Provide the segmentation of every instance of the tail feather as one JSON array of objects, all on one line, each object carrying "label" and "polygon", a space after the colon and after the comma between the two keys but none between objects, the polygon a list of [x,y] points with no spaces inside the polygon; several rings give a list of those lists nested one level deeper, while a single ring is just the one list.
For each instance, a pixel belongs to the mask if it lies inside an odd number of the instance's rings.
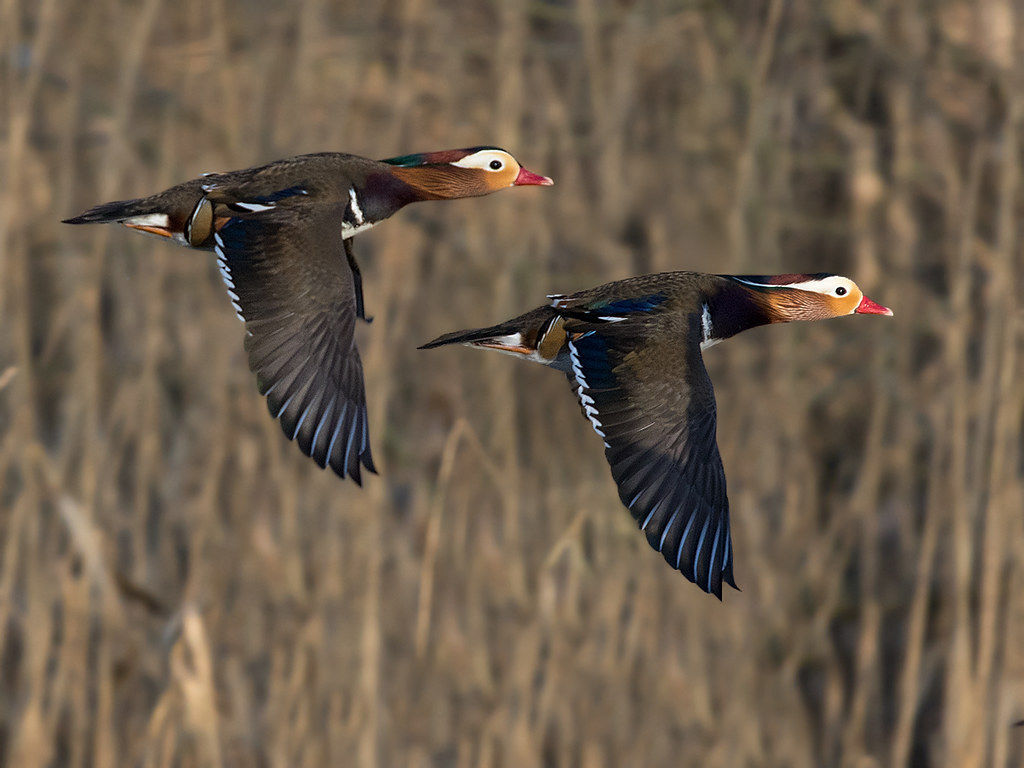
[{"label": "tail feather", "polygon": [[[463,330],[445,334],[423,345],[419,349],[428,349],[451,344],[469,344],[522,352],[526,349],[534,349],[553,318],[559,314],[557,310],[549,306],[543,306],[500,324],[484,328]],[[493,345],[485,343],[490,341],[498,342]]]},{"label": "tail feather", "polygon": [[144,198],[109,202],[94,206],[78,216],[66,219],[61,223],[72,224],[109,223],[122,221],[129,218],[158,212],[154,207],[151,200]]},{"label": "tail feather", "polygon": [[456,331],[445,334],[419,347],[419,349],[428,349],[451,344],[459,344],[479,342],[516,333],[517,329],[511,322],[487,328]]}]

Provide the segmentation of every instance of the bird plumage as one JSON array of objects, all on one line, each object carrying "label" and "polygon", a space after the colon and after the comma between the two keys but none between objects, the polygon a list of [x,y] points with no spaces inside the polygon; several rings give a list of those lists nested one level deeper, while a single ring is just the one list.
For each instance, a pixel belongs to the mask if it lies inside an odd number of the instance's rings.
[{"label": "bird plumage", "polygon": [[245,348],[261,394],[286,435],[322,467],[329,466],[338,474],[361,483],[361,468],[376,472],[371,453],[362,367],[354,335],[355,320],[365,318],[360,271],[351,249],[352,238],[413,202],[483,195],[513,185],[549,185],[551,180],[525,170],[504,150],[488,147],[425,154],[379,161],[342,153],[320,153],[279,160],[250,169],[203,175],[148,197],[100,204],[64,223],[117,223],[197,249],[214,251],[231,302],[246,327]]},{"label": "bird plumage", "polygon": [[503,351],[565,372],[585,416],[605,444],[605,453],[621,499],[653,546],[673,566],[702,589],[721,598],[723,582],[735,587],[725,474],[716,439],[716,408],[713,387],[703,362],[702,349],[745,329],[773,322],[830,317],[853,313],[892,314],[867,298],[849,279],[831,275],[731,276],[673,272],[631,278],[573,294],[548,296],[550,303],[493,327],[446,334],[423,346],[428,348],[457,343]]}]

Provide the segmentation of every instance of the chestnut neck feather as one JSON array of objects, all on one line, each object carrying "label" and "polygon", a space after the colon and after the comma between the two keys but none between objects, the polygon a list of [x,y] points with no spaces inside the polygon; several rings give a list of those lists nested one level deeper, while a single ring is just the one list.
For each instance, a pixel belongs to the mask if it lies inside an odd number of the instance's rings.
[{"label": "chestnut neck feather", "polygon": [[395,167],[389,174],[413,191],[416,200],[427,200],[450,199],[482,195],[490,191],[482,184],[479,173],[445,164],[408,167]]}]

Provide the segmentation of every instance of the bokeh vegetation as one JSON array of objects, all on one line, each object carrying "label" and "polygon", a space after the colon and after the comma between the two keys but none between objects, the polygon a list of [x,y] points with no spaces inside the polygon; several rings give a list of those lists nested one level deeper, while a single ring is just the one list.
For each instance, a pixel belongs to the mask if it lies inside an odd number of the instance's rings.
[{"label": "bokeh vegetation", "polygon": [[[1023,8],[1019,0],[773,0],[723,3],[629,0],[498,2],[267,0],[7,0],[0,10],[0,764],[15,766],[563,766],[1010,766],[1024,763],[1024,608],[1024,339],[1022,246]],[[64,228],[57,221],[97,202],[148,193],[199,174],[327,148],[379,157],[484,143],[501,144],[558,185],[410,209],[357,241],[373,324],[360,330],[379,476],[360,489],[319,470],[280,435],[246,367],[239,326],[211,259],[115,228]],[[718,603],[665,566],[620,506],[598,442],[558,374],[463,348],[418,353],[415,346],[446,330],[492,323],[542,302],[544,296],[638,273],[682,268],[722,272],[843,272],[897,315],[758,329],[707,352],[719,402],[719,438],[731,489],[738,592]]]}]

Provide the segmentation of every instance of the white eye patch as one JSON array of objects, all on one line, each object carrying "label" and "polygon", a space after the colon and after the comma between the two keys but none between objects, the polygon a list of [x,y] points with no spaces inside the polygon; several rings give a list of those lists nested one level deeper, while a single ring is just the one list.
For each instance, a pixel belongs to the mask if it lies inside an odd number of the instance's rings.
[{"label": "white eye patch", "polygon": [[795,289],[840,297],[849,295],[858,288],[850,279],[841,276],[833,275],[828,277],[800,282],[776,284],[772,283],[758,283],[733,276],[732,279],[744,284],[762,288],[782,288]]},{"label": "white eye patch", "polygon": [[853,282],[847,278],[840,276],[829,276],[829,277],[797,283],[791,284],[787,287],[839,297],[850,295],[856,288]]},{"label": "white eye patch", "polygon": [[498,150],[481,150],[457,161],[451,163],[451,165],[462,168],[470,168],[481,169],[496,172],[502,171],[516,162],[508,153]]}]

